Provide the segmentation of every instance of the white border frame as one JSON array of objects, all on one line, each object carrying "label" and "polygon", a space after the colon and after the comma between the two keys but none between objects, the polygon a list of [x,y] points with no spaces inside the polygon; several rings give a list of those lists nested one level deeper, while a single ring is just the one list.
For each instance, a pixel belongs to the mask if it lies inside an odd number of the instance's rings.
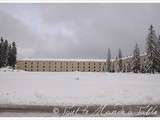
[{"label": "white border frame", "polygon": [[[112,4],[120,3],[118,4],[124,3],[122,4],[129,3],[138,3],[142,4],[153,3],[160,3],[160,0],[0,0],[0,4],[7,3],[11,4],[18,3],[56,3],[61,4],[76,3],[74,4],[83,3],[114,3]],[[160,120],[160,118],[158,117],[146,117],[148,118],[144,117],[0,117],[0,120],[33,120],[31,119],[38,120],[44,120],[42,119],[49,120],[98,120],[96,119],[101,120],[118,120],[116,119],[121,120],[138,120],[136,119],[143,120]]]}]

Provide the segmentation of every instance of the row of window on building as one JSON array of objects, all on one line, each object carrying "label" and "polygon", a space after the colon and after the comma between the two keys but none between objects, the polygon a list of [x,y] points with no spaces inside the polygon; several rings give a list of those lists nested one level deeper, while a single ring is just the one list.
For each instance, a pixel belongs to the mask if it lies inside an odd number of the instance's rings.
[{"label": "row of window on building", "polygon": [[104,63],[105,62],[78,62],[72,61],[74,62],[70,61],[43,61],[44,62],[40,61],[18,61],[17,63],[17,67],[18,69],[22,69],[28,71],[50,71],[54,72],[53,71],[57,72],[66,71],[80,71],[84,72],[82,71],[89,72],[98,72],[103,71]]}]

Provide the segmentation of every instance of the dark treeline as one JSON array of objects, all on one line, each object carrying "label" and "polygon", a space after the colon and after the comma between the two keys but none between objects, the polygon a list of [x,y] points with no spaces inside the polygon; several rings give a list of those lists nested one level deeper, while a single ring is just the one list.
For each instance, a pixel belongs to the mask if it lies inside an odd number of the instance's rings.
[{"label": "dark treeline", "polygon": [[3,36],[2,38],[1,36],[0,43],[0,69],[1,67],[12,66],[10,67],[15,68],[16,62],[16,58],[17,52],[16,43],[15,42],[9,43],[8,40],[4,40]]},{"label": "dark treeline", "polygon": [[107,60],[105,70],[107,72],[126,72],[143,73],[160,73],[160,35],[159,38],[157,36],[155,30],[154,31],[152,24],[149,29],[149,32],[147,37],[146,38],[146,49],[145,54],[141,55],[140,54],[140,49],[137,43],[136,44],[133,50],[133,55],[131,57],[125,58],[122,57],[122,52],[120,48],[118,52],[118,58],[116,55],[116,59],[111,62],[111,53],[110,49],[108,49]]}]

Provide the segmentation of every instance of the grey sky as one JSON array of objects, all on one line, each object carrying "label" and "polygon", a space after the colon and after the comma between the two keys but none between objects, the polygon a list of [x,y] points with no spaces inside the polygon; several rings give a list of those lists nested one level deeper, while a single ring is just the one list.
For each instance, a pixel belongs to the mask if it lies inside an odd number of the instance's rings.
[{"label": "grey sky", "polygon": [[152,23],[155,27],[156,32],[160,34],[160,4],[117,4],[108,4],[110,3],[102,4],[95,4],[91,3],[85,4],[54,4],[14,4],[0,4],[0,35],[7,39],[11,41],[16,41],[18,49],[18,57],[29,58],[27,57],[48,58],[101,58],[105,58],[107,52],[107,48],[111,49],[113,59],[117,55],[119,47],[121,48],[124,56],[131,55],[136,42],[138,43],[141,48],[141,51],[143,51],[145,47],[145,39],[148,32],[148,28]]}]

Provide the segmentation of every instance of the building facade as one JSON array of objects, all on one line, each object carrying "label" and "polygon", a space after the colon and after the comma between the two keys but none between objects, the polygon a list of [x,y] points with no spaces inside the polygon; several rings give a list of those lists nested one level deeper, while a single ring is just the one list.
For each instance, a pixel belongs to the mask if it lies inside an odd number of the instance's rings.
[{"label": "building facade", "polygon": [[[42,72],[71,72],[75,71],[86,72],[106,72],[107,64],[105,63],[107,63],[105,59],[19,59],[18,61],[17,59],[16,69],[25,70],[25,71]],[[132,68],[130,68],[132,63],[132,57],[127,57],[122,59],[123,69],[123,71],[130,71],[128,70]],[[115,72],[119,72],[118,64],[118,60],[114,59],[112,60],[111,61],[111,66],[114,66],[110,68],[113,69],[114,69]],[[141,65],[145,62],[145,55],[143,55],[140,57]]]},{"label": "building facade", "polygon": [[21,69],[21,70],[37,72],[39,71],[53,72],[69,72],[73,71],[90,72],[103,72],[104,70],[105,60],[100,60],[92,59],[94,60],[84,59],[22,59],[20,60],[21,59],[17,60],[16,69]]}]

